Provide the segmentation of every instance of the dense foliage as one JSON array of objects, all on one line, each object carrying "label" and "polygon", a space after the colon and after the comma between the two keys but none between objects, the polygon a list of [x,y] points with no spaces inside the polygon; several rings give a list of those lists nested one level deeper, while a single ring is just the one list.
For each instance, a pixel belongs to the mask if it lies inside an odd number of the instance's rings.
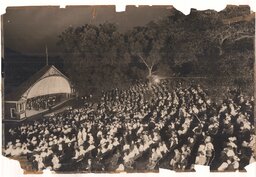
[{"label": "dense foliage", "polygon": [[89,24],[79,27],[70,27],[63,32],[59,37],[59,44],[63,49],[64,69],[74,83],[77,89],[81,93],[92,92],[110,88],[114,85],[119,87],[140,80],[144,80],[153,75],[157,75],[164,78],[183,77],[203,77],[208,78],[209,83],[223,85],[240,87],[247,86],[252,82],[253,78],[254,48],[254,18],[247,18],[253,15],[246,11],[238,16],[226,15],[227,11],[218,13],[214,11],[192,11],[187,17],[177,10],[173,10],[171,15],[157,21],[153,21],[144,26],[136,27],[129,31],[123,33],[119,32],[118,27],[111,23],[105,23],[97,26]]}]

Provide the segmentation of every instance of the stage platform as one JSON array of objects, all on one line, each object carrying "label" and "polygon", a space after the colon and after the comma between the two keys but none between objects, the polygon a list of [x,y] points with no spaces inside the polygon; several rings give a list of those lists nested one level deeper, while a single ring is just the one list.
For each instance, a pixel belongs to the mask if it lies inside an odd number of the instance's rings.
[{"label": "stage platform", "polygon": [[14,120],[8,119],[3,119],[2,122],[5,123],[20,122],[33,120],[38,118],[47,117],[52,114],[57,112],[61,112],[65,110],[64,108],[68,108],[69,104],[75,98],[71,98],[66,100],[65,100],[52,107],[51,109],[47,109],[38,111],[34,110],[30,110],[26,112],[26,117],[22,119],[12,119]]}]

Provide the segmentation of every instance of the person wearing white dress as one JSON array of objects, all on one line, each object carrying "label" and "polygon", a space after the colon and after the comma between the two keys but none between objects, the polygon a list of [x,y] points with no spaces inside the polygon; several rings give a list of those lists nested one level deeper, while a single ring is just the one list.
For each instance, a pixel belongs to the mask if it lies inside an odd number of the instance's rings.
[{"label": "person wearing white dress", "polygon": [[61,166],[59,159],[57,156],[58,155],[53,155],[52,161],[53,167],[52,167],[54,170],[58,170]]}]

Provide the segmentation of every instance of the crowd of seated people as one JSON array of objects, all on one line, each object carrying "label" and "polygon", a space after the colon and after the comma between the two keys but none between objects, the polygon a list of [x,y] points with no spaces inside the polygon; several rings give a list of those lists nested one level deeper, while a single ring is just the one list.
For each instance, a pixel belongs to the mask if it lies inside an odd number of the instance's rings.
[{"label": "crowd of seated people", "polygon": [[17,156],[26,155],[35,170],[42,170],[46,168],[63,171],[127,171],[154,170],[160,167],[176,170],[191,170],[196,165],[209,165],[220,171],[242,169],[248,164],[255,160],[252,151],[255,141],[253,118],[253,99],[249,99],[238,92],[232,93],[225,99],[221,105],[216,104],[198,84],[187,87],[178,86],[175,90],[169,89],[167,80],[160,84],[149,86],[145,83],[139,83],[125,90],[115,89],[103,92],[101,99],[97,104],[85,101],[83,106],[65,111],[46,119],[35,120],[31,122],[24,122],[19,126],[9,129],[8,141],[4,152],[6,156]]},{"label": "crowd of seated people", "polygon": [[58,102],[60,98],[58,96],[54,95],[43,95],[45,96],[40,96],[31,98],[27,100],[27,102],[26,106],[28,110],[38,110],[36,111],[48,109],[49,107],[53,106]]}]

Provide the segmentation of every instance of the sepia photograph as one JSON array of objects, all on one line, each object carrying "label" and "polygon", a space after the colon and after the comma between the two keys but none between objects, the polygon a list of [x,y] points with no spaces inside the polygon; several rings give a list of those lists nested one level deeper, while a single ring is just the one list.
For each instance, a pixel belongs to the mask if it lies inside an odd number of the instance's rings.
[{"label": "sepia photograph", "polygon": [[171,6],[127,6],[124,12],[115,12],[115,6],[68,6],[64,8],[53,6],[8,7],[2,19],[2,155],[20,162],[21,168],[27,173],[39,173],[46,169],[59,173],[118,173],[122,172],[135,173],[159,172],[159,168],[182,172],[194,172],[196,165],[209,166],[211,172],[244,172],[246,166],[256,161],[255,107],[254,103],[255,93],[255,14],[248,5],[228,5],[222,11],[191,9],[188,15]]}]

